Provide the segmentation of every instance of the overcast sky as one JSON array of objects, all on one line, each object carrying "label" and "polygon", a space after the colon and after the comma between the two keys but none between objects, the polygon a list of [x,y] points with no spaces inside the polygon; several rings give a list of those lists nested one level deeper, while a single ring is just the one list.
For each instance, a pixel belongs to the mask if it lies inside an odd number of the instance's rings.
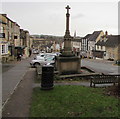
[{"label": "overcast sky", "polygon": [[70,33],[73,37],[75,30],[77,34],[77,35],[82,37],[89,33],[91,33],[94,31],[103,30],[104,32],[107,30],[109,35],[110,34],[118,34],[118,2],[68,2],[41,2],[2,2],[2,13],[6,13],[8,17],[19,24],[21,28],[22,28],[29,31],[31,35],[34,34],[46,34],[51,35],[62,36],[65,34],[66,20],[66,11],[65,7],[68,5],[71,7],[70,12]]}]

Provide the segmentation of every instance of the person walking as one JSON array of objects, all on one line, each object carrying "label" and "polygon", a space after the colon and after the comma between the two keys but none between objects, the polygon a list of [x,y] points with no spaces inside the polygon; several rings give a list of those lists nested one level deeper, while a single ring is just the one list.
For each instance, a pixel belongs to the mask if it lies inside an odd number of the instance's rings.
[{"label": "person walking", "polygon": [[17,55],[17,61],[21,61],[21,56],[22,56],[20,52],[18,52]]},{"label": "person walking", "polygon": [[31,56],[32,52],[31,48],[30,50],[29,48],[29,58]]}]

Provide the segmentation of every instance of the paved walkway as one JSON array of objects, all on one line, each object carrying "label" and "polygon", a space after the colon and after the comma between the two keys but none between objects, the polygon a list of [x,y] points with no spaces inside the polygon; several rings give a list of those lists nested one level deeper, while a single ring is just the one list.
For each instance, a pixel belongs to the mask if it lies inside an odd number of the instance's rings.
[{"label": "paved walkway", "polygon": [[18,86],[16,90],[11,97],[7,103],[4,107],[2,115],[2,117],[22,117],[26,118],[24,117],[29,117],[29,110],[31,101],[32,93],[33,88],[32,87],[34,80],[35,73],[35,69],[31,68],[29,68],[27,72],[23,78],[23,79]]},{"label": "paved walkway", "polygon": [[7,101],[18,85],[23,78],[25,74],[28,70],[30,66],[29,64],[29,60],[30,61],[32,57],[30,58],[28,58],[19,62],[20,63],[15,63],[15,66],[2,74],[2,99],[3,107],[4,105]]}]

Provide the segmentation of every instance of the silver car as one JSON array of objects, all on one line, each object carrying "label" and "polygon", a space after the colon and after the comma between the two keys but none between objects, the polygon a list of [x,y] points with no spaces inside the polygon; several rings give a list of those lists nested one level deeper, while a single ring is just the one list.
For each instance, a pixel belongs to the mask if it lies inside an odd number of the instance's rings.
[{"label": "silver car", "polygon": [[40,58],[37,59],[37,58],[31,61],[30,63],[31,67],[36,67],[38,65],[42,65],[40,66],[47,65],[54,65],[55,63],[55,56],[48,56],[44,58],[43,58],[38,59]]}]

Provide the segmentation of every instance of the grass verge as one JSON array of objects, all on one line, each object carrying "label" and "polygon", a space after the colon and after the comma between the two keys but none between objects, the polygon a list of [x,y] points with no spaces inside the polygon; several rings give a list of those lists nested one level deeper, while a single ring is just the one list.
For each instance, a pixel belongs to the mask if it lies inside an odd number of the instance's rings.
[{"label": "grass verge", "polygon": [[32,102],[30,110],[30,117],[118,117],[119,112],[118,107],[118,99],[114,97],[104,95],[103,92],[103,88],[92,88],[80,86],[55,86],[53,90],[45,91],[39,89],[41,88],[35,88],[33,92]]}]

